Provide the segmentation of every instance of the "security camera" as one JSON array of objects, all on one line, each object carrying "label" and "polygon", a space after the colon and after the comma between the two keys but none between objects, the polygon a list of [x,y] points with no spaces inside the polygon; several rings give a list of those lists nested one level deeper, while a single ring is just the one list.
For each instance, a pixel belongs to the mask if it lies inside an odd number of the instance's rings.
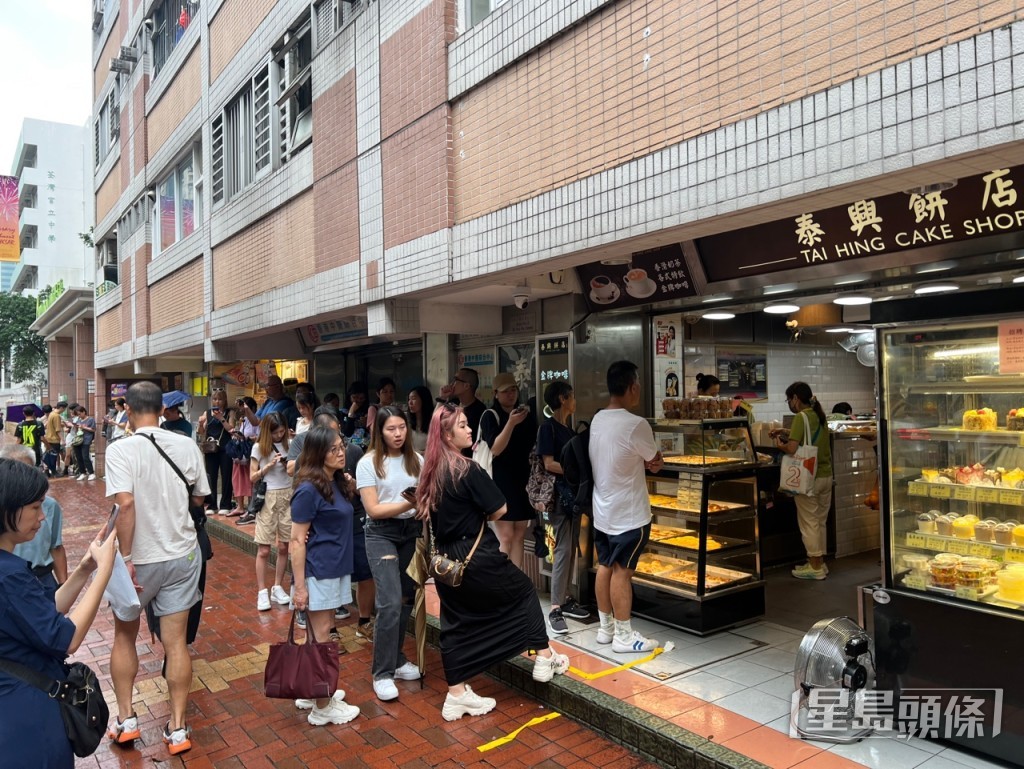
[{"label": "security camera", "polygon": [[527,308],[531,299],[531,294],[528,288],[519,288],[513,296],[514,302],[517,309],[523,310]]}]

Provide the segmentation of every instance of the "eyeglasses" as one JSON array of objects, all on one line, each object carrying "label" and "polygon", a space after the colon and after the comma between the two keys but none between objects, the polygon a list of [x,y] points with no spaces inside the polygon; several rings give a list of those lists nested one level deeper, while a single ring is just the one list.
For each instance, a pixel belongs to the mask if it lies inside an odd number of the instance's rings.
[{"label": "eyeglasses", "polygon": [[339,456],[343,456],[345,453],[345,448],[343,444],[338,446],[334,446],[329,449],[329,453]]},{"label": "eyeglasses", "polygon": [[453,382],[464,383],[462,384],[467,384],[469,383],[465,380],[458,377],[453,377]]}]

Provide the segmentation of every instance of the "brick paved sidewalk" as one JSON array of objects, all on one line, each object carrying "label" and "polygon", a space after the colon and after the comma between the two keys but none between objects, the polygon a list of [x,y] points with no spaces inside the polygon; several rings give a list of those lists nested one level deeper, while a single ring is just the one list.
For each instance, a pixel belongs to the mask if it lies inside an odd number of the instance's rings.
[{"label": "brick paved sidewalk", "polygon": [[[160,675],[162,656],[159,643],[152,642],[143,622],[139,645],[140,669],[135,698],[143,738],[130,750],[104,742],[94,756],[76,761],[76,767],[224,767],[310,769],[381,767],[492,767],[557,769],[561,767],[652,767],[636,755],[564,716],[523,731],[512,743],[482,754],[475,749],[522,726],[532,718],[552,712],[541,704],[486,676],[472,680],[475,691],[498,700],[497,710],[485,716],[446,723],[440,715],[445,689],[438,652],[428,648],[428,673],[424,683],[397,681],[401,696],[397,702],[380,703],[373,694],[370,674],[371,652],[368,644],[354,635],[354,618],[339,624],[348,652],[342,656],[340,686],[348,692],[346,701],[361,707],[362,715],[349,725],[312,727],[291,702],[265,699],[262,691],[263,671],[268,645],[285,638],[289,613],[280,607],[262,613],[255,610],[254,565],[252,558],[214,539],[215,557],[210,564],[203,622],[193,651],[194,677],[187,718],[194,730],[192,751],[170,758],[160,734],[169,712],[165,684]],[[60,479],[51,484],[51,493],[61,503],[65,514],[64,537],[70,564],[76,564],[109,510],[102,481],[88,482]],[[76,658],[96,668],[114,710],[108,675],[113,626],[109,609],[103,607]],[[415,654],[410,636],[406,651]]]}]

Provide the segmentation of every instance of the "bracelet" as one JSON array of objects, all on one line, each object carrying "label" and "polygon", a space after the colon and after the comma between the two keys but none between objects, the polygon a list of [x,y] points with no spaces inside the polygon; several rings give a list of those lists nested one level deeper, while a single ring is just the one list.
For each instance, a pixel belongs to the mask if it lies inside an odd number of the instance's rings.
[{"label": "bracelet", "polygon": [[127,563],[132,561],[132,554],[130,553],[126,555],[122,555],[122,560]]}]

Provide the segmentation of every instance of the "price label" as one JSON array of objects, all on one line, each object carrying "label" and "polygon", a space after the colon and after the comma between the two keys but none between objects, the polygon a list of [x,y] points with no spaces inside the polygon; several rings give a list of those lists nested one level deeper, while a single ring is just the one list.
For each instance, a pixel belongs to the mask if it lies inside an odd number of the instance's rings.
[{"label": "price label", "polygon": [[988,545],[977,543],[975,543],[970,545],[970,555],[972,556],[986,558],[991,558],[993,554],[993,548]]},{"label": "price label", "polygon": [[908,494],[916,496],[929,496],[928,488],[928,484],[923,482],[910,482],[908,485]]},{"label": "price label", "polygon": [[1024,549],[1016,547],[1007,547],[1004,552],[1004,562],[1024,563]]},{"label": "price label", "polygon": [[912,532],[906,535],[906,543],[907,547],[916,548],[926,548],[926,536],[920,533]]},{"label": "price label", "polygon": [[977,589],[968,587],[958,586],[955,592],[956,597],[967,600],[977,601],[979,597],[979,593]]},{"label": "price label", "polygon": [[926,537],[926,548],[938,552],[944,552],[946,549],[946,540],[938,537],[932,537]]},{"label": "price label", "polygon": [[958,485],[953,488],[953,498],[957,500],[971,502],[975,501],[975,487],[969,486]]},{"label": "price label", "polygon": [[998,503],[1000,490],[992,487],[976,487],[975,494],[975,501],[982,503]]},{"label": "price label", "polygon": [[1018,506],[1024,505],[1024,491],[1019,490],[1001,489],[998,492],[998,500],[1000,504]]},{"label": "price label", "polygon": [[904,577],[903,582],[904,586],[908,588],[920,590],[927,590],[927,578],[922,576],[914,575],[908,575]]},{"label": "price label", "polygon": [[934,484],[929,486],[929,494],[930,498],[948,499],[952,498],[953,489],[952,485],[944,484]]},{"label": "price label", "polygon": [[962,555],[969,555],[971,551],[972,542],[964,540],[952,540],[947,543],[947,551],[951,553]]}]

